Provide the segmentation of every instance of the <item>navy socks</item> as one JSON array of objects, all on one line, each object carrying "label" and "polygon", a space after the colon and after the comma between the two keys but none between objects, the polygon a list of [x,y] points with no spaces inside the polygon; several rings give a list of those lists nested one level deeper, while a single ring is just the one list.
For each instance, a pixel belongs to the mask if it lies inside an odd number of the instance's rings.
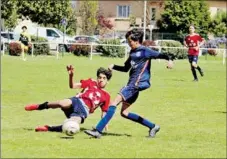
[{"label": "navy socks", "polygon": [[113,116],[116,110],[116,106],[111,105],[108,110],[106,114],[99,122],[96,127],[96,131],[97,130],[101,133],[103,130],[105,126],[106,126]]},{"label": "navy socks", "polygon": [[146,119],[145,119],[138,115],[133,113],[129,113],[128,116],[123,116],[126,118],[130,120],[134,121],[143,125],[151,129],[156,126],[155,125],[155,124],[151,122]]}]

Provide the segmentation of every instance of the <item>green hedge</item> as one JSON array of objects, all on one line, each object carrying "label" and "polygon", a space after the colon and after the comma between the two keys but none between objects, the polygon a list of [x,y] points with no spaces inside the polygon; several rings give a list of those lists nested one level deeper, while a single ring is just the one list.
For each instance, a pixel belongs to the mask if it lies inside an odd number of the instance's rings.
[{"label": "green hedge", "polygon": [[[187,49],[183,49],[183,44],[182,44],[178,41],[170,40],[172,41],[163,41],[159,44],[161,47],[161,52],[167,54],[172,54],[178,59],[186,59],[188,54],[187,51]],[[180,48],[162,48],[164,47],[182,47]]]},{"label": "green hedge", "polygon": [[[49,44],[34,44],[33,49],[34,49],[33,52],[34,55],[50,55],[50,49]],[[31,36],[31,41],[35,43],[48,42],[48,40],[46,38],[40,37],[37,38],[36,36]],[[29,53],[31,53],[30,50]]]},{"label": "green hedge", "polygon": [[[96,49],[99,53],[100,52],[104,55],[102,56],[113,57],[118,57],[123,58],[125,54],[125,47],[119,46],[107,46],[99,45],[99,47],[98,45]],[[100,40],[102,41],[99,43],[106,44],[121,45],[120,40],[118,39],[108,39],[104,40]]]}]

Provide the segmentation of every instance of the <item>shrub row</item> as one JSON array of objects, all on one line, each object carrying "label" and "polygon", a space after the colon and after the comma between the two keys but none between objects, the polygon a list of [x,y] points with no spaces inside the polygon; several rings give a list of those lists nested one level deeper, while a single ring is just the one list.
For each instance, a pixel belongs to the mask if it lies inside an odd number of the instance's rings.
[{"label": "shrub row", "polygon": [[[113,57],[120,57],[120,58],[124,57],[125,51],[125,47],[121,46],[107,46],[99,45],[97,46],[92,46],[93,48],[93,52],[97,52],[102,53],[102,56]],[[73,44],[70,49],[70,50],[74,55],[78,56],[82,55],[83,56],[88,56],[90,54],[91,50],[91,46],[89,45],[87,45]],[[119,45],[121,44],[119,39],[110,39],[106,40],[102,40],[101,39],[100,44],[108,44]]]},{"label": "shrub row", "polygon": [[[161,46],[160,49],[156,47],[152,47],[152,46],[156,46],[155,42],[153,41],[145,41],[144,40],[143,45],[150,47],[155,50],[160,51],[160,52],[168,55],[172,55],[176,57],[178,59],[185,59],[187,58],[187,54],[188,54],[186,49],[182,49],[183,47],[184,46],[178,41],[171,40],[169,41],[160,41],[162,42],[158,45]],[[164,47],[182,47],[182,48],[162,48]]]},{"label": "shrub row", "polygon": [[[34,44],[33,49],[34,49],[33,52],[34,55],[49,55],[50,53],[50,51],[49,44]],[[19,56],[22,52],[21,45],[19,41],[17,42],[11,42],[9,45],[9,53],[10,55]],[[35,36],[31,36],[31,41],[34,42],[40,43],[43,42],[48,42],[48,40],[44,38],[40,37],[38,38]],[[28,52],[28,54],[31,54],[31,47],[30,45]]]},{"label": "shrub row", "polygon": [[[98,51],[103,53],[103,56],[112,57],[118,57],[123,58],[125,54],[125,47],[121,46],[106,46],[100,45],[96,47],[98,48],[97,49]],[[101,42],[102,44],[106,44],[121,45],[121,43],[119,39],[105,39],[107,40],[102,40]]]}]

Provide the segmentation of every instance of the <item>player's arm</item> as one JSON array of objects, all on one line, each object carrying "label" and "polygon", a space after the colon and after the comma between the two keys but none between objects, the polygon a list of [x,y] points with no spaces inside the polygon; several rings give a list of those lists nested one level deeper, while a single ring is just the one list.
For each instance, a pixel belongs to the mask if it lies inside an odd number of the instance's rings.
[{"label": "player's arm", "polygon": [[72,89],[77,89],[81,88],[81,83],[77,83],[73,81],[74,71],[74,69],[72,65],[68,65],[67,68],[67,70],[69,74],[69,87]]},{"label": "player's arm", "polygon": [[168,61],[167,68],[172,68],[173,66],[173,61],[175,57],[173,54],[169,54],[169,55],[161,53],[152,49],[148,48],[147,47],[145,51],[144,54],[145,52],[145,56],[146,58],[157,59],[164,59]]},{"label": "player's arm", "polygon": [[202,47],[200,46],[204,45],[205,41],[205,39],[201,37],[199,38],[201,38],[200,41],[199,45],[197,46]]},{"label": "player's arm", "polygon": [[186,42],[186,40],[183,41],[185,42],[183,42],[185,47],[189,48],[188,47],[188,46]]},{"label": "player's arm", "polygon": [[120,66],[118,65],[112,64],[109,66],[109,70],[112,70],[110,71],[115,70],[123,72],[128,72],[131,67],[130,61],[131,61],[130,57],[129,57],[124,64],[124,66]]}]

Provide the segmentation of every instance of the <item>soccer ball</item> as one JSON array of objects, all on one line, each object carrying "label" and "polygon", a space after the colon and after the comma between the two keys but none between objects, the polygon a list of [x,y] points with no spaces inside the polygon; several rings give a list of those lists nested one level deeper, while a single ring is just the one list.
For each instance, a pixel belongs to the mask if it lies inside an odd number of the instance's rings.
[{"label": "soccer ball", "polygon": [[62,129],[63,133],[64,133],[69,136],[73,136],[74,135],[80,131],[80,127],[78,123],[77,122],[77,121],[70,119],[66,119],[63,124]]}]

